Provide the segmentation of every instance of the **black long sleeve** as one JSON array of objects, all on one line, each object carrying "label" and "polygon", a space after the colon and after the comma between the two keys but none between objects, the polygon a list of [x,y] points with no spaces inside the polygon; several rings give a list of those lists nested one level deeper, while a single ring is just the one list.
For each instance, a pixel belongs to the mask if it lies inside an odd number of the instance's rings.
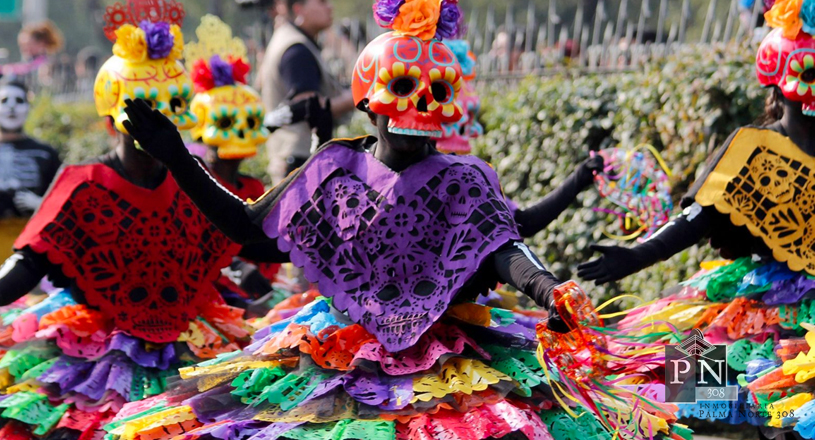
[{"label": "black long sleeve", "polygon": [[520,235],[525,238],[533,236],[545,228],[573,203],[579,193],[592,184],[593,178],[591,171],[580,166],[558,187],[547,195],[539,202],[530,208],[523,210],[519,209],[515,211],[514,219],[518,226]]},{"label": "black long sleeve", "polygon": [[595,244],[590,248],[603,254],[599,259],[578,265],[578,276],[587,280],[594,280],[599,284],[621,279],[666,259],[695,244],[710,234],[713,227],[714,208],[704,208],[700,205],[694,204],[686,209],[682,214],[672,220],[645,242],[633,248],[628,248],[617,246],[603,246]]},{"label": "black long sleeve", "polygon": [[7,259],[0,269],[0,306],[5,306],[12,303],[34,289],[50,269],[50,265],[45,257],[27,250],[17,252]]},{"label": "black long sleeve", "polygon": [[699,205],[692,205],[681,214],[673,219],[659,230],[648,240],[633,249],[641,259],[642,263],[647,267],[665,260],[687,248],[696,244],[710,234],[712,223],[710,208],[704,208]]},{"label": "black long sleeve", "polygon": [[189,154],[178,154],[173,162],[167,164],[178,184],[207,218],[231,239],[237,243],[243,245],[262,242],[276,248],[276,244],[271,241],[260,228],[252,222],[248,212],[249,205],[222,186],[208,173],[202,163]]},{"label": "black long sleeve", "polygon": [[521,242],[513,242],[503,247],[493,255],[496,272],[501,281],[511,285],[531,298],[539,305],[547,308],[551,306],[551,296],[555,287],[561,283],[556,277],[545,269],[543,265],[531,251]]}]

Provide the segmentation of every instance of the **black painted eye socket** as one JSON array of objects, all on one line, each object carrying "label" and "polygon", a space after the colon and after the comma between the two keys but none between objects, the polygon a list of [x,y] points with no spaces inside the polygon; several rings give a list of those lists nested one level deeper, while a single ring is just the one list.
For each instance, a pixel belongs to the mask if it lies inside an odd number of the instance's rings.
[{"label": "black painted eye socket", "polygon": [[800,80],[803,82],[810,84],[814,82],[815,82],[815,68],[810,68],[802,72],[800,76]]},{"label": "black painted eye socket", "polygon": [[227,130],[231,129],[235,122],[233,118],[229,117],[220,117],[216,122],[216,126],[222,130]]},{"label": "black painted eye socket", "polygon": [[392,80],[389,86],[391,93],[396,96],[401,98],[405,98],[413,94],[418,86],[417,80],[412,77],[400,77]]},{"label": "black painted eye socket", "polygon": [[254,117],[248,117],[247,120],[247,126],[250,130],[254,129],[260,125],[259,122],[258,118]]},{"label": "black painted eye socket", "polygon": [[169,105],[171,113],[175,115],[180,115],[186,112],[188,108],[187,101],[185,98],[178,96],[170,99]]},{"label": "black painted eye socket", "polygon": [[446,190],[447,194],[453,196],[457,195],[460,191],[460,187],[458,184],[454,183],[449,186],[448,186]]},{"label": "black painted eye socket", "polygon": [[449,85],[445,82],[434,82],[431,86],[431,92],[433,96],[434,100],[440,103],[446,103],[452,95]]}]

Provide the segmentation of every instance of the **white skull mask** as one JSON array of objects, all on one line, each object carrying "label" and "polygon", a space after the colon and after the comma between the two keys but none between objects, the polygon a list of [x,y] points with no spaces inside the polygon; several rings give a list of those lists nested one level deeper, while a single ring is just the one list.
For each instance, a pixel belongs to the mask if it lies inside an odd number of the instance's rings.
[{"label": "white skull mask", "polygon": [[27,119],[30,107],[25,90],[13,84],[0,85],[0,128],[5,131],[15,132],[21,130]]}]

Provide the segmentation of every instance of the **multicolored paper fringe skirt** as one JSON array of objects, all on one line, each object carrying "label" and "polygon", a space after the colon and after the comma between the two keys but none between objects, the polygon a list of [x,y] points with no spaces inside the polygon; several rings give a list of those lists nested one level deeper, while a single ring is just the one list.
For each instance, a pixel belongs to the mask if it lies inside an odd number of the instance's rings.
[{"label": "multicolored paper fringe skirt", "polygon": [[786,265],[773,261],[760,261],[750,258],[742,258],[731,262],[712,262],[704,264],[701,271],[688,281],[670,291],[670,295],[652,304],[636,309],[619,323],[619,329],[631,335],[650,335],[653,341],[673,343],[694,329],[700,329],[709,343],[727,345],[727,362],[730,369],[735,370],[731,382],[739,387],[738,401],[709,401],[692,404],[680,404],[680,416],[701,418],[736,424],[743,423],[796,431],[805,438],[815,438],[815,383],[809,382],[815,375],[815,318],[815,278],[804,273],[790,271]]},{"label": "multicolored paper fringe skirt", "polygon": [[213,304],[193,322],[174,344],[151,344],[115,329],[110,321],[99,312],[76,303],[68,291],[59,290],[37,304],[29,307],[21,300],[1,310],[0,346],[0,418],[7,419],[0,431],[0,438],[7,440],[20,440],[48,434],[58,430],[72,430],[81,440],[102,438],[100,427],[111,420],[125,404],[165,392],[167,378],[178,374],[178,368],[238,349],[249,339],[250,330],[242,319],[243,311],[220,304]]},{"label": "multicolored paper fringe skirt", "polygon": [[309,303],[303,307],[293,306],[298,312],[255,333],[253,343],[245,349],[181,370],[181,380],[170,393],[126,406],[106,428],[108,439],[124,440],[171,439],[268,440],[283,438],[307,440],[384,439],[474,439],[499,438],[514,432],[514,438],[545,439],[557,438],[609,439],[613,437],[591,415],[578,409],[571,416],[560,409],[535,354],[538,344],[534,327],[541,318],[469,303],[454,305],[413,347],[398,353],[389,353],[373,336],[331,306],[331,301],[321,297]]}]

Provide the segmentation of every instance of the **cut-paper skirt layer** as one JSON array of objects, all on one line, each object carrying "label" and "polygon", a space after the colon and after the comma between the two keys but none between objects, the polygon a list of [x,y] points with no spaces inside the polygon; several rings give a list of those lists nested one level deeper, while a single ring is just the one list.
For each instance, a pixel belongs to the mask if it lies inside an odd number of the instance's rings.
[{"label": "cut-paper skirt layer", "polygon": [[238,349],[251,335],[242,318],[242,310],[219,304],[211,304],[174,343],[162,344],[148,343],[118,330],[101,313],[75,302],[68,291],[57,291],[39,303],[30,307],[21,301],[1,310],[0,346],[0,417],[12,420],[0,430],[0,438],[27,438],[45,435],[57,429],[72,430],[81,434],[81,440],[101,437],[100,427],[109,421],[125,404],[165,392],[167,378],[178,374],[179,368]]},{"label": "cut-paper skirt layer", "polygon": [[739,387],[738,401],[701,402],[694,404],[680,404],[680,416],[707,419],[736,424],[747,423],[785,430],[796,430],[805,438],[815,438],[815,385],[810,379],[815,378],[815,333],[809,332],[815,322],[815,278],[803,272],[793,272],[785,265],[774,261],[764,262],[749,258],[743,258],[730,262],[712,262],[703,264],[702,270],[680,286],[669,291],[671,295],[635,310],[618,324],[620,330],[629,335],[642,336],[645,342],[650,334],[653,341],[674,342],[698,328],[709,343],[727,345],[727,363],[731,370],[730,384]]},{"label": "cut-paper skirt layer", "polygon": [[172,391],[145,401],[127,405],[105,428],[108,439],[127,440],[168,439],[270,440],[278,438],[312,440],[379,439],[437,439],[472,440],[502,437],[511,433],[535,440],[563,439],[580,432],[581,438],[612,439],[588,412],[578,420],[561,411],[535,354],[538,343],[534,327],[541,317],[530,317],[504,310],[472,304],[454,305],[412,348],[391,354],[372,335],[333,308],[330,300],[319,298],[302,307],[294,306],[300,311],[257,332],[249,347],[179,371],[182,379]]}]

